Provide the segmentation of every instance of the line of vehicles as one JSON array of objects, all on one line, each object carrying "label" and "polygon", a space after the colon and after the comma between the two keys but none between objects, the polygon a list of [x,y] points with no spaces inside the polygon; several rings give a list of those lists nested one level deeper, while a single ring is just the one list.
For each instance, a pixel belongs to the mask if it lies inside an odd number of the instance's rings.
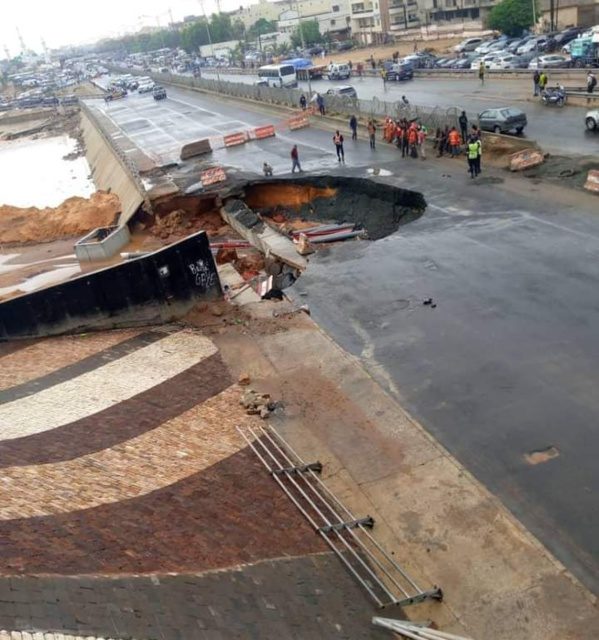
[{"label": "line of vehicles", "polygon": [[161,100],[167,97],[166,88],[156,84],[151,78],[144,76],[139,77],[128,74],[112,79],[107,88],[107,93],[104,98],[105,102],[109,102],[123,98],[127,96],[129,92],[137,91],[139,95],[150,93],[153,95],[154,100]]}]

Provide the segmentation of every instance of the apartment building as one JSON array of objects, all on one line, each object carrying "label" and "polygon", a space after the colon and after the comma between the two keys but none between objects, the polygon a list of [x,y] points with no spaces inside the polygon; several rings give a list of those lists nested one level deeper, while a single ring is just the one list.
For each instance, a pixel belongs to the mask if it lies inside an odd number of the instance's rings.
[{"label": "apartment building", "polygon": [[[278,29],[281,33],[290,34],[296,30],[300,21],[317,20],[321,34],[328,33],[337,38],[349,37],[351,29],[351,20],[349,4],[349,0],[302,0],[298,3],[294,2],[292,7],[280,12],[278,20]],[[282,2],[278,5],[290,4]]]}]

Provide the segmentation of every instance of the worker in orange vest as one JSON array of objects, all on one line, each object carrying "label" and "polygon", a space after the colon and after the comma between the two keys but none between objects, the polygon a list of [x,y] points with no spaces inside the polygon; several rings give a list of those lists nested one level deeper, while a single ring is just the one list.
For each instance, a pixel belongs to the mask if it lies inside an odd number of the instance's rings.
[{"label": "worker in orange vest", "polygon": [[333,137],[333,141],[335,145],[337,157],[339,162],[345,162],[344,155],[344,150],[343,145],[344,139],[342,133],[341,135],[338,129]]},{"label": "worker in orange vest", "polygon": [[417,146],[418,136],[416,124],[412,123],[409,128],[407,132],[408,143],[409,147],[409,155],[414,158],[418,158]]},{"label": "worker in orange vest", "polygon": [[449,132],[448,137],[448,142],[450,150],[451,157],[455,157],[459,155],[461,143],[461,138],[458,132],[455,127],[452,127]]}]

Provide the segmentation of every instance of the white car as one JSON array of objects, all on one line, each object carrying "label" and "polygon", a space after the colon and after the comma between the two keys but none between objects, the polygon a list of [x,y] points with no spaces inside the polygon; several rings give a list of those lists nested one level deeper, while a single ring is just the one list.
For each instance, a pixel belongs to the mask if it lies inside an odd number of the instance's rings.
[{"label": "white car", "polygon": [[592,131],[599,131],[599,109],[594,109],[586,113],[585,119],[585,123],[587,130]]},{"label": "white car", "polygon": [[502,54],[497,57],[485,63],[486,68],[490,70],[499,70],[513,68],[512,63],[519,59],[518,57],[512,54]]},{"label": "white car", "polygon": [[567,68],[571,65],[569,59],[562,55],[556,54],[549,54],[536,57],[531,60],[528,66],[529,69],[561,68]]},{"label": "white car", "polygon": [[474,37],[466,39],[454,47],[454,51],[459,53],[464,52],[468,52],[472,51],[483,43],[483,39],[479,37]]},{"label": "white car", "polygon": [[155,85],[154,81],[150,83],[144,83],[139,85],[138,89],[138,93],[140,94],[153,92]]}]

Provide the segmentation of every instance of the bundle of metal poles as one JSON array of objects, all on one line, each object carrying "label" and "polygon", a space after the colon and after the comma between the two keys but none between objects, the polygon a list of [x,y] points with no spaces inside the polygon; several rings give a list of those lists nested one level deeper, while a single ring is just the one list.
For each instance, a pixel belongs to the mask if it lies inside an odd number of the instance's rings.
[{"label": "bundle of metal poles", "polygon": [[378,617],[373,617],[372,622],[375,626],[382,627],[399,634],[405,638],[413,640],[473,640],[470,638],[449,633],[429,628],[427,623],[416,623],[404,620],[400,620]]}]

